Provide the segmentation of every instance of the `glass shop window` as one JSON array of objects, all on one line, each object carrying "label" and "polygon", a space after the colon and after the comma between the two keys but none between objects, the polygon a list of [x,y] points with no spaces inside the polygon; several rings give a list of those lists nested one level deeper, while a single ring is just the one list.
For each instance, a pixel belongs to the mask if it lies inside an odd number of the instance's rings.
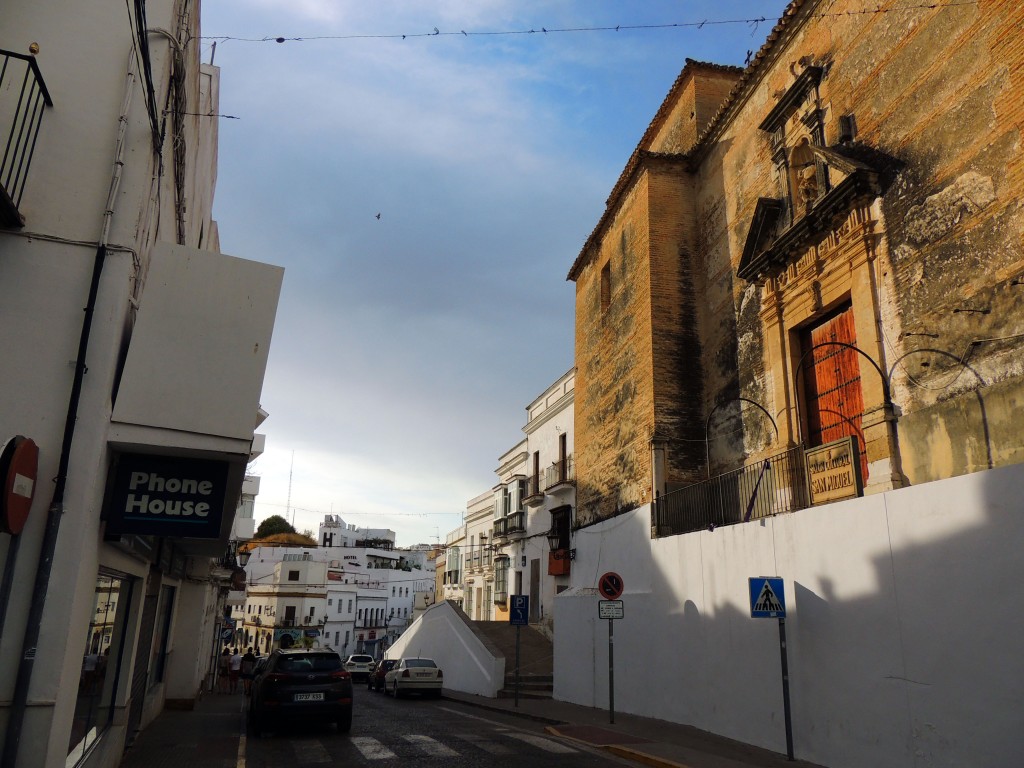
[{"label": "glass shop window", "polygon": [[84,643],[82,663],[66,764],[70,766],[80,762],[110,724],[114,713],[114,694],[117,689],[125,641],[125,625],[131,602],[133,580],[125,575],[102,571],[97,576],[93,611]]}]

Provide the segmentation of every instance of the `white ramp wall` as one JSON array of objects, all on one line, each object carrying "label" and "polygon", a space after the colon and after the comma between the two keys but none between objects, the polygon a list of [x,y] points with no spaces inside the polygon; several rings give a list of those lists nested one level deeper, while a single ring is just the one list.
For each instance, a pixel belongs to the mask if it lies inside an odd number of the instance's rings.
[{"label": "white ramp wall", "polygon": [[625,579],[624,618],[614,623],[615,710],[682,723],[785,753],[778,621],[750,618],[748,576],[781,576],[785,586],[795,757],[837,768],[1019,764],[1024,750],[1024,464],[704,532],[650,541],[650,511],[647,507],[577,532],[572,588],[555,600],[555,699],[604,708],[608,706],[608,626],[598,615],[596,584],[602,572],[615,571]]},{"label": "white ramp wall", "polygon": [[387,651],[386,657],[396,659],[408,656],[420,656],[434,659],[442,670],[444,677],[443,688],[495,698],[504,683],[505,661],[503,656],[495,656],[473,631],[462,614],[448,602],[441,602],[430,607],[409,627]]}]

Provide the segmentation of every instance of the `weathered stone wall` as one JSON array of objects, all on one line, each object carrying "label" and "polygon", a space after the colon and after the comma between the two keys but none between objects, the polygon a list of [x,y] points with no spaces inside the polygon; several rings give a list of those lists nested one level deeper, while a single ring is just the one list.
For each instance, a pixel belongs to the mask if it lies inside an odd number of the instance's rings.
[{"label": "weathered stone wall", "polygon": [[[650,460],[647,442],[653,430],[653,380],[650,350],[651,318],[650,271],[646,255],[648,247],[648,199],[646,177],[632,188],[577,280],[575,341],[576,377],[575,445],[577,474],[577,523],[586,523],[608,515],[625,506],[640,503],[644,478],[650,475]],[[602,308],[601,274],[607,266],[610,278],[610,295],[607,309]]]},{"label": "weathered stone wall", "polygon": [[[651,439],[665,444],[668,481],[688,481],[704,473],[705,418],[713,469],[725,470],[801,441],[803,426],[794,371],[799,358],[796,331],[845,301],[854,307],[859,348],[891,378],[892,409],[884,405],[884,380],[865,358],[860,363],[866,402],[876,402],[864,425],[873,475],[892,485],[916,483],[1024,460],[1024,418],[1019,415],[1024,392],[1024,177],[1020,130],[1024,113],[1024,5],[1008,0],[864,14],[860,0],[793,3],[794,17],[778,28],[728,100],[737,72],[689,62],[644,137],[640,154],[631,161],[596,232],[571,274],[578,284],[576,309],[578,524],[645,502],[651,487]],[[801,306],[799,319],[784,321],[768,337],[763,285],[738,278],[737,271],[759,197],[782,197],[785,182],[774,169],[768,135],[758,127],[808,65],[822,67],[819,93],[826,148],[839,144],[840,116],[853,116],[857,133],[842,151],[876,173],[881,196],[861,202],[870,215],[862,252],[849,248],[838,231],[821,235],[822,250],[841,244],[849,264],[802,257],[804,294],[785,297]],[[686,152],[725,99],[728,105],[701,143],[687,155],[688,167],[663,155]],[[602,312],[600,275],[610,264],[611,306]],[[779,427],[779,433],[759,410],[741,406],[741,397],[765,406]],[[833,273],[813,275],[814,264]]]},{"label": "weathered stone wall", "polygon": [[[994,2],[889,13],[844,15],[862,4],[839,0],[817,4],[813,11],[828,17],[807,21],[781,49],[758,84],[701,159],[698,173],[699,251],[704,257],[708,293],[703,341],[708,409],[739,394],[767,404],[771,399],[757,289],[734,276],[757,198],[779,194],[780,184],[773,176],[767,135],[757,127],[807,62],[825,68],[820,88],[827,146],[837,143],[840,115],[854,115],[858,129],[853,149],[882,173],[881,227],[875,266],[875,297],[861,297],[861,304],[875,300],[883,350],[866,350],[886,372],[893,368],[893,400],[898,405],[900,455],[906,480],[920,482],[1021,460],[1020,416],[1015,414],[1024,374],[1024,285],[1018,282],[1024,272],[1024,216],[1019,201],[1024,188],[1020,128],[1023,118],[1024,9],[1015,2]],[[764,447],[771,433],[754,434],[757,414],[748,414],[741,440],[714,441],[712,451],[739,460]],[[975,393],[975,389],[1000,383],[1000,395]],[[940,438],[954,446],[934,452],[932,445]],[[878,378],[865,363],[863,379]],[[771,401],[777,415],[784,404]]]}]

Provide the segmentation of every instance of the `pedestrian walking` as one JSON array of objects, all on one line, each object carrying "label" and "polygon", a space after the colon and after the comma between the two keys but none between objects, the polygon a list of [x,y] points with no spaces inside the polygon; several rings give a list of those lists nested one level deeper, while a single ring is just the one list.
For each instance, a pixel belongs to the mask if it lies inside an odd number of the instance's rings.
[{"label": "pedestrian walking", "polygon": [[225,693],[229,692],[230,680],[230,662],[231,654],[229,648],[225,647],[218,660],[218,692]]},{"label": "pedestrian walking", "polygon": [[248,696],[251,692],[251,688],[256,664],[256,657],[253,652],[251,645],[247,650],[246,654],[241,657],[241,675],[244,693]]},{"label": "pedestrian walking", "polygon": [[238,683],[240,676],[242,657],[237,648],[234,648],[229,659],[230,693],[235,693],[238,689]]}]

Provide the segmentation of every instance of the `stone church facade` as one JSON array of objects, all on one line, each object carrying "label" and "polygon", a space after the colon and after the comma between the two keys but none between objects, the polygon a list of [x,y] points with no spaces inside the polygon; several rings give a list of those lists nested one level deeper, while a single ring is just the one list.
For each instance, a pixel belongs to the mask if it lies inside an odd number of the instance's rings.
[{"label": "stone church facade", "polygon": [[791,451],[853,437],[862,493],[869,494],[1024,461],[1024,155],[1021,151],[1024,99],[1024,6],[1008,0],[908,8],[890,2],[868,10],[855,0],[794,0],[745,69],[688,60],[612,190],[605,211],[567,276],[576,283],[576,400],[577,528],[649,503],[664,493]]}]

